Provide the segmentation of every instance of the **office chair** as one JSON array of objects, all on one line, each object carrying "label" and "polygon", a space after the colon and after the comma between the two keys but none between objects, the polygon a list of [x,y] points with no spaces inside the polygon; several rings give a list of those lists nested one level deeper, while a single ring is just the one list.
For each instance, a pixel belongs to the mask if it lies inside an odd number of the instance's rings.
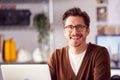
[{"label": "office chair", "polygon": [[120,80],[120,75],[113,75],[111,78],[111,80]]}]

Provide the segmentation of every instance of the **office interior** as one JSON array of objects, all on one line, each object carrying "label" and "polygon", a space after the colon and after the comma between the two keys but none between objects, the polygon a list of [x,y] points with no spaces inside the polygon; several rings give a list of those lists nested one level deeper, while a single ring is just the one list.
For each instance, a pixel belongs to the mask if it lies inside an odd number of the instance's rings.
[{"label": "office interior", "polygon": [[[17,57],[12,61],[3,59],[3,52],[1,49],[0,58],[0,63],[3,64],[29,64],[33,64],[45,63],[54,49],[61,48],[67,45],[68,44],[65,38],[63,33],[62,14],[68,9],[74,7],[80,7],[80,8],[88,13],[90,17],[91,22],[90,23],[90,33],[88,37],[87,38],[87,42],[89,42],[105,46],[109,50],[111,61],[111,75],[117,74],[120,75],[120,40],[120,17],[119,13],[120,9],[120,1],[118,0],[70,0],[22,0],[1,0],[0,3],[0,10],[6,9],[9,10],[13,10],[13,9],[17,10],[21,9],[30,11],[30,14],[27,20],[29,21],[27,24],[25,23],[14,24],[10,25],[4,24],[0,24],[0,35],[1,41],[3,40],[8,41],[12,39],[13,43],[13,44],[17,45],[15,47],[17,51],[17,55],[14,55]],[[35,27],[34,23],[34,19],[37,14],[39,14],[40,13],[45,13],[48,19],[49,19],[50,29],[49,34],[47,39],[47,43],[44,47],[47,52],[45,52],[39,48],[41,44],[38,41],[38,37],[39,33]],[[13,21],[9,22],[7,23],[9,24]],[[5,43],[0,43],[3,44]]]}]

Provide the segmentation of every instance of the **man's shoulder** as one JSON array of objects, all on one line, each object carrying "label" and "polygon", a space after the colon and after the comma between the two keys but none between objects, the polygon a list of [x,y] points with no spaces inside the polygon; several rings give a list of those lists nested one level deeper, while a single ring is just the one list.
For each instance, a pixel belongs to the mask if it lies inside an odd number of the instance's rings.
[{"label": "man's shoulder", "polygon": [[[104,47],[99,45],[93,44],[90,43],[87,51],[86,54],[87,56],[88,54],[89,58],[94,59],[95,59],[95,60],[99,58],[100,59],[105,58],[109,58],[109,53],[107,49],[107,48]],[[91,57],[90,58],[90,56],[91,56]]]},{"label": "man's shoulder", "polygon": [[59,48],[55,49],[55,51],[66,51],[68,48],[68,46],[66,46]]},{"label": "man's shoulder", "polygon": [[59,55],[59,56],[64,54],[68,52],[68,46],[66,46],[64,47],[55,49],[53,52],[54,55]]},{"label": "man's shoulder", "polygon": [[100,54],[101,56],[101,53],[108,54],[109,53],[106,47],[94,44],[90,43],[89,44],[87,52],[97,54],[97,55]]},{"label": "man's shoulder", "polygon": [[106,49],[106,47],[99,45],[91,43],[89,43],[89,47],[91,48],[98,49]]}]

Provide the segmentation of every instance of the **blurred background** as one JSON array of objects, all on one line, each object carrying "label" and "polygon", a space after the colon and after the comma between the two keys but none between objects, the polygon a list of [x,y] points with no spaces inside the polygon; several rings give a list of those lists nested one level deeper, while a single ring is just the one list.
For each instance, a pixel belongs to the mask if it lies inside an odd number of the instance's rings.
[{"label": "blurred background", "polygon": [[112,1],[114,0],[0,0],[0,52],[1,56],[0,58],[1,64],[4,63],[33,63],[37,63],[46,62],[48,58],[52,51],[57,48],[60,48],[67,45],[67,42],[63,34],[62,16],[64,12],[70,8],[75,7],[79,7],[84,11],[85,11],[89,14],[91,22],[90,24],[90,28],[91,30],[89,35],[87,39],[87,42],[91,42],[97,44],[105,46],[109,51],[111,59],[111,66],[112,70],[114,67],[118,71],[120,67],[120,14],[119,16],[120,10],[120,1],[118,0]]}]

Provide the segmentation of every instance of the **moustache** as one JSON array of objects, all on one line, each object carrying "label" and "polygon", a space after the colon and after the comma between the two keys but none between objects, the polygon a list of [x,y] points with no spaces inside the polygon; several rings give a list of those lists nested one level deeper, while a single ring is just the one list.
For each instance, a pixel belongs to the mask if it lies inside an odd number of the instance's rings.
[{"label": "moustache", "polygon": [[84,35],[80,34],[76,34],[74,35],[70,36],[72,37],[82,37]]}]

